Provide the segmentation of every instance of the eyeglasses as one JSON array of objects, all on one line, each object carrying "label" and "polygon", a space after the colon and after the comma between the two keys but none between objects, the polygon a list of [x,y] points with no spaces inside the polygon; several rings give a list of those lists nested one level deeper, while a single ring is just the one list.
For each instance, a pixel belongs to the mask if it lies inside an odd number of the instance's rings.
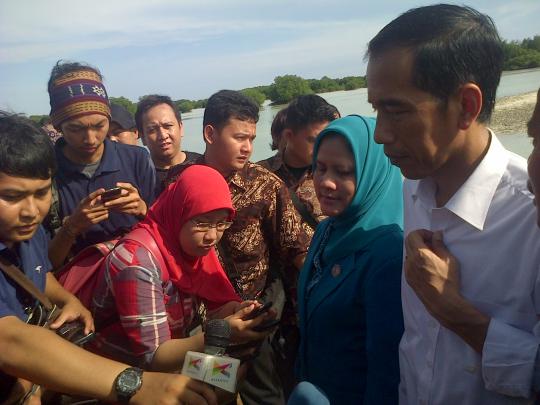
[{"label": "eyeglasses", "polygon": [[211,229],[215,227],[218,232],[222,232],[229,228],[232,224],[234,222],[227,221],[223,221],[215,223],[201,222],[197,222],[199,221],[192,220],[193,225],[194,223],[194,228],[196,231],[203,232],[207,232]]}]

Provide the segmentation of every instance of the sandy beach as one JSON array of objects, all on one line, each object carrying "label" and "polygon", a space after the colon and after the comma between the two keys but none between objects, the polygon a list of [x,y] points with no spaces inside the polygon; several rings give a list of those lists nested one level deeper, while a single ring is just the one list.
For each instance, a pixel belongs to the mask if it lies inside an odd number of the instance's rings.
[{"label": "sandy beach", "polygon": [[527,122],[531,117],[536,101],[537,91],[526,93],[520,95],[504,97],[497,99],[495,109],[489,126],[498,134],[527,134]]}]

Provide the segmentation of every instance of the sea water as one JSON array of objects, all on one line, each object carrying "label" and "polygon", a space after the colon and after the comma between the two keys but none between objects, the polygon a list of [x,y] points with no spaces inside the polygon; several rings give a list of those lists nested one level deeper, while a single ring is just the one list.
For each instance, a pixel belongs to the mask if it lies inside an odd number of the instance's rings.
[{"label": "sea water", "polygon": [[[363,88],[350,91],[341,91],[321,94],[328,102],[336,106],[342,115],[356,114],[368,116],[375,116],[373,109],[367,101],[367,89]],[[521,94],[533,91],[537,91],[540,86],[540,69],[523,70],[503,73],[496,97],[502,97]],[[269,157],[275,153],[270,148],[271,138],[270,129],[273,118],[283,105],[271,106],[267,100],[261,108],[259,121],[257,125],[257,135],[254,145],[254,149],[251,161],[255,162]],[[197,109],[183,115],[184,133],[182,148],[186,150],[200,153],[204,151],[204,143],[202,135],[202,127],[203,109]],[[500,135],[499,138],[507,148],[525,157],[529,155],[532,148],[531,143],[524,132],[523,134]]]}]

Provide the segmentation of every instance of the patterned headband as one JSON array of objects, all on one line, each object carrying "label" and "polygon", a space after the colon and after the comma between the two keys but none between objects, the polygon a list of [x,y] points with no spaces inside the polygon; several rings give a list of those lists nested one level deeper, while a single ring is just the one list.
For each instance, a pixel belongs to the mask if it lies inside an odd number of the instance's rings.
[{"label": "patterned headband", "polygon": [[65,120],[72,119],[91,114],[101,114],[111,119],[111,114],[108,97],[104,86],[98,74],[91,70],[80,70],[67,73],[59,77],[54,81],[53,86],[49,91],[51,109],[50,116],[53,124],[57,129]]}]

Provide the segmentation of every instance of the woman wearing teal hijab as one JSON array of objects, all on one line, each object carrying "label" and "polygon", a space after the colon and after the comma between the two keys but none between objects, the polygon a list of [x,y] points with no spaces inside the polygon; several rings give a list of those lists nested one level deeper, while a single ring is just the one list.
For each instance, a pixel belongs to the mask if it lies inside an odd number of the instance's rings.
[{"label": "woman wearing teal hijab", "polygon": [[329,218],[320,223],[313,238],[299,279],[298,292],[299,324],[301,336],[298,359],[298,377],[321,388],[329,398],[331,404],[397,404],[399,379],[398,346],[403,330],[400,293],[403,237],[402,226],[403,216],[401,176],[399,170],[391,164],[383,152],[383,147],[374,142],[375,119],[357,116],[348,116],[334,121],[319,134],[314,147],[314,177],[315,189],[323,211]]}]

